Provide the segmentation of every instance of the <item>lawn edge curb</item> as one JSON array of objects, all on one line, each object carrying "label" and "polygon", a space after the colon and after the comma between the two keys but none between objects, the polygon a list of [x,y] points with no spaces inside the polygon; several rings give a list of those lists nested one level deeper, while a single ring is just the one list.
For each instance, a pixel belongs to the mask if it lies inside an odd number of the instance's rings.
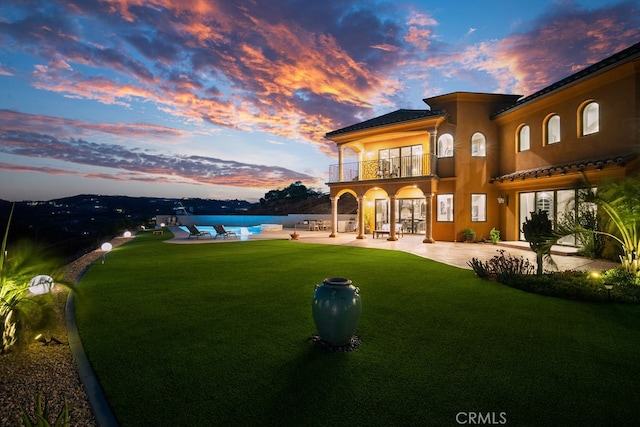
[{"label": "lawn edge curb", "polygon": [[68,341],[76,366],[79,377],[84,387],[97,425],[101,427],[118,427],[119,425],[107,401],[101,386],[91,365],[87,357],[79,335],[76,322],[74,300],[74,293],[70,291],[66,304],[65,313]]}]

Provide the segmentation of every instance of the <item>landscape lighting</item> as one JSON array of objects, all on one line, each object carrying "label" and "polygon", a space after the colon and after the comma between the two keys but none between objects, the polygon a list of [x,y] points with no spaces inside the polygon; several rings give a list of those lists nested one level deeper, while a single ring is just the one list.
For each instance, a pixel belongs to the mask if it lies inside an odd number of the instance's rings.
[{"label": "landscape lighting", "polygon": [[101,250],[104,252],[102,258],[102,264],[105,264],[106,254],[112,250],[112,244],[108,242],[106,242],[101,245]]},{"label": "landscape lighting", "polygon": [[54,285],[54,281],[50,276],[46,275],[38,275],[31,279],[28,289],[31,294],[38,295],[44,294],[49,292],[53,289]]}]

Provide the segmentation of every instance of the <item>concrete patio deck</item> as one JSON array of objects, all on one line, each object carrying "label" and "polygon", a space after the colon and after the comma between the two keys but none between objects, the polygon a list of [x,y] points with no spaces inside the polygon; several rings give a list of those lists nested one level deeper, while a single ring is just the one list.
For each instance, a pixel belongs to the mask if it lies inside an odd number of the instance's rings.
[{"label": "concrete patio deck", "polygon": [[[341,233],[336,237],[329,237],[329,231],[298,231],[299,239],[291,244],[314,243],[361,247],[403,251],[461,268],[470,269],[467,263],[474,257],[484,261],[489,259],[498,254],[498,250],[504,249],[508,254],[517,257],[524,257],[535,263],[535,253],[530,249],[527,242],[500,242],[496,245],[489,243],[443,242],[423,243],[423,236],[417,235],[405,235],[396,241],[389,241],[383,238],[374,239],[368,234],[366,239],[356,239],[356,233]],[[560,246],[553,246],[552,257],[556,267],[545,264],[545,269],[552,270],[568,270],[599,271],[620,266],[614,262],[587,258],[576,255],[576,249],[572,247]],[[287,230],[244,236],[238,239],[188,238],[188,233],[177,227],[168,227],[175,237],[166,243],[183,244],[228,243],[246,240],[290,240],[290,234],[293,230]]]}]

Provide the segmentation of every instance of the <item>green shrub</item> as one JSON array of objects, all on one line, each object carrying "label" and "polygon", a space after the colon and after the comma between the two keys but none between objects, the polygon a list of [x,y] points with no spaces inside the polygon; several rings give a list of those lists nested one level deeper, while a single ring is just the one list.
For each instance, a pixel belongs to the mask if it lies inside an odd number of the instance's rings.
[{"label": "green shrub", "polygon": [[472,258],[467,264],[471,267],[478,277],[486,279],[494,279],[501,274],[526,275],[531,274],[535,271],[535,267],[528,260],[523,257],[515,258],[502,249],[497,251],[499,254],[484,262],[481,261],[476,258]]},{"label": "green shrub", "polygon": [[608,301],[626,303],[640,303],[640,287],[633,284],[625,283],[614,284],[613,288],[609,293],[605,288],[602,280],[591,278],[589,274],[578,271],[548,272],[542,275],[521,275],[506,273],[498,275],[497,281],[511,287],[525,291],[542,295],[574,300],[597,302],[603,302]]},{"label": "green shrub", "polygon": [[33,421],[29,416],[25,408],[22,408],[22,415],[21,419],[23,427],[30,427],[34,426],[43,427],[47,427],[51,426],[58,427],[66,427],[70,426],[69,408],[66,398],[64,400],[64,404],[54,421],[50,423],[48,406],[46,400],[42,398],[42,393],[38,392],[35,397],[35,416]]}]

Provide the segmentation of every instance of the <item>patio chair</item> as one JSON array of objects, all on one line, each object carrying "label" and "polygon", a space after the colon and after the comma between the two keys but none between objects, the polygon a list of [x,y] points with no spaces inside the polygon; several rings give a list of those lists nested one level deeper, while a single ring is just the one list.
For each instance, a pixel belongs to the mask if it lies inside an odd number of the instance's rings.
[{"label": "patio chair", "polygon": [[216,232],[217,233],[215,237],[217,238],[220,236],[224,238],[222,239],[226,239],[228,237],[238,238],[237,234],[233,231],[227,231],[223,225],[214,225],[214,228]]},{"label": "patio chair", "polygon": [[200,237],[207,236],[212,237],[211,233],[208,231],[202,231],[198,229],[195,225],[187,225],[187,229],[189,230],[189,239],[193,236],[195,236],[198,240]]}]

